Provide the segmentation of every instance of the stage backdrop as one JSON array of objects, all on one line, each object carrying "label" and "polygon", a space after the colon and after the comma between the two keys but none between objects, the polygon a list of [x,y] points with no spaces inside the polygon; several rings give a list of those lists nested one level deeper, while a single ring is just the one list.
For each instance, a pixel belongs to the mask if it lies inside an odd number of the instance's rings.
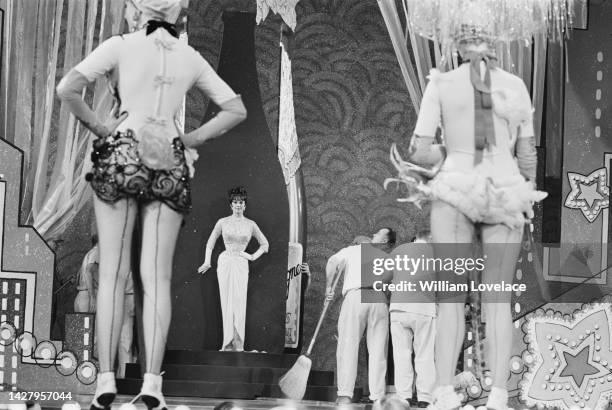
[{"label": "stage backdrop", "polygon": [[[388,159],[390,143],[407,143],[416,119],[385,25],[375,0],[300,0],[297,6],[298,24],[291,49],[296,120],[302,160],[308,214],[307,227],[308,243],[305,259],[311,266],[313,282],[307,294],[304,309],[304,342],[309,342],[320,313],[325,291],[324,271],[327,258],[351,241],[355,235],[370,233],[383,225],[397,228],[401,241],[407,240],[420,228],[427,226],[429,213],[396,202],[395,191],[384,192],[382,185],[383,179],[396,174]],[[174,288],[174,322],[169,339],[169,348],[202,348],[204,340],[205,324],[200,280],[193,271],[201,261],[194,253],[189,264],[178,259],[187,257],[179,251],[176,256]],[[281,19],[270,15],[262,25],[255,27],[255,43],[258,80],[269,132],[276,139],[278,119],[279,73],[280,61],[279,44]],[[215,69],[219,67],[223,33],[222,9],[218,1],[192,1],[187,11],[189,24],[189,43],[207,59]],[[58,251],[59,271],[62,282],[75,274],[88,247],[91,216],[89,207],[71,224]],[[337,297],[324,324],[313,354],[313,368],[334,370],[338,313],[341,300]],[[225,215],[220,203],[218,214],[207,216],[197,228],[188,219],[179,247],[193,246],[202,258],[204,242],[217,217]],[[186,107],[186,126],[189,131],[201,123],[208,101],[196,90],[188,95]],[[257,221],[271,241],[277,240],[258,215],[264,199],[248,185],[250,197],[247,215]],[[227,187],[201,186],[206,182],[197,178],[193,185],[197,208],[199,192],[223,199]],[[70,309],[76,292],[73,286],[67,286],[58,299],[62,304],[59,316]],[[360,385],[367,385],[367,374],[363,371],[366,360],[363,349],[360,358]],[[199,166],[210,160],[206,153],[207,146],[201,148]],[[257,264],[251,268],[253,282],[258,274]],[[209,145],[228,143],[230,135]],[[272,253],[262,257],[261,263],[269,263]],[[181,335],[178,329],[191,330]],[[251,333],[247,327],[247,343]],[[217,289],[214,282],[208,289]],[[250,298],[249,309],[254,307]]]},{"label": "stage backdrop", "polygon": [[[382,186],[384,179],[396,173],[389,160],[389,148],[393,142],[407,145],[416,117],[382,17],[375,0],[336,0],[332,1],[302,0],[297,5],[298,23],[291,49],[295,110],[306,196],[308,245],[305,259],[311,266],[314,281],[305,297],[304,316],[304,343],[309,342],[321,310],[325,289],[325,266],[327,259],[359,234],[369,234],[383,226],[392,226],[398,230],[400,241],[410,240],[415,231],[428,225],[428,212],[396,202],[397,194],[392,190],[386,193]],[[269,16],[262,25],[255,27],[255,43],[258,80],[264,109],[270,134],[277,139],[280,54],[278,50],[281,20],[278,16]],[[217,2],[191,2],[189,11],[189,42],[216,68],[220,62],[223,31],[222,10]],[[335,370],[337,321],[341,299],[338,295],[322,328],[313,356],[313,368]],[[207,102],[197,91],[188,96],[186,108],[186,125],[189,130],[200,124]],[[364,348],[360,356],[359,385],[367,385],[367,374],[363,371],[366,361]],[[247,213],[251,215],[260,200],[253,198]],[[184,309],[179,295],[175,300],[175,309]],[[175,282],[175,286],[193,277],[177,271],[185,280]],[[179,336],[170,335],[171,348]],[[198,321],[201,310],[196,310],[193,318]],[[203,333],[193,333],[203,339]]]},{"label": "stage backdrop", "polygon": [[[247,120],[225,135],[202,146],[199,150],[200,158],[196,164],[196,173],[192,183],[193,210],[186,220],[178,241],[174,265],[173,288],[173,315],[168,344],[169,349],[220,349],[222,340],[222,327],[216,267],[217,257],[224,248],[222,238],[218,240],[213,256],[212,268],[203,277],[197,273],[198,266],[203,262],[206,242],[217,220],[230,214],[227,192],[232,187],[243,184],[248,192],[246,216],[254,220],[271,243],[269,252],[250,265],[246,323],[245,348],[275,352],[282,351],[284,344],[284,321],[289,224],[287,192],[274,144],[263,112],[255,61],[255,14],[226,11],[223,16],[224,29],[217,73],[242,97],[248,112]],[[213,117],[218,111],[217,107],[210,103],[204,122]],[[253,238],[247,251],[251,253],[257,249],[258,243]]]}]

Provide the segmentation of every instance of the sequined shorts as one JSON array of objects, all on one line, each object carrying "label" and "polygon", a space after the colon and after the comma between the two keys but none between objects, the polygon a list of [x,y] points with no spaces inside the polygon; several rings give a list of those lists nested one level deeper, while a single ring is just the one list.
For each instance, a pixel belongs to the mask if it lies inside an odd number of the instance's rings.
[{"label": "sequined shorts", "polygon": [[137,149],[138,143],[131,129],[124,132],[117,132],[107,138],[99,138],[94,141],[91,157],[93,164],[93,169],[86,176],[98,198],[107,203],[113,203],[125,198],[134,198],[139,202],[144,203],[154,201],[160,201],[179,213],[188,213],[191,209],[191,196],[189,172],[185,159],[184,146],[178,137],[171,142],[173,153],[173,168],[165,170],[152,169],[141,163]]}]

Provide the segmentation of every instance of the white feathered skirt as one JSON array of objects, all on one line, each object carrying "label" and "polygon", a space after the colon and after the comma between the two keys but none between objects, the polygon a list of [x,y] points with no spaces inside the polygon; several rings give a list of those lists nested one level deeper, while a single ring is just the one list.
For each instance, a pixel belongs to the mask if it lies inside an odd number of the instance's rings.
[{"label": "white feathered skirt", "polygon": [[428,196],[432,199],[442,200],[456,208],[465,215],[473,222],[491,224],[504,224],[513,229],[522,229],[526,221],[525,215],[531,211],[534,202],[539,202],[548,195],[544,192],[535,190],[532,184],[526,181],[520,174],[510,175],[506,177],[493,179],[475,171],[471,172],[447,171],[442,170],[427,184]]}]

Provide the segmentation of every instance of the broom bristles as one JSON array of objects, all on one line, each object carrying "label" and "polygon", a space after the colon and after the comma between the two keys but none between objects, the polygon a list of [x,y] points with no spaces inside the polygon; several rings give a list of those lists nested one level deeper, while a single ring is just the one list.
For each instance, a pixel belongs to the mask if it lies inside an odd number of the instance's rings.
[{"label": "broom bristles", "polygon": [[295,400],[300,400],[304,397],[311,367],[312,364],[311,359],[302,354],[288,372],[279,379],[279,386],[282,392],[289,398]]}]

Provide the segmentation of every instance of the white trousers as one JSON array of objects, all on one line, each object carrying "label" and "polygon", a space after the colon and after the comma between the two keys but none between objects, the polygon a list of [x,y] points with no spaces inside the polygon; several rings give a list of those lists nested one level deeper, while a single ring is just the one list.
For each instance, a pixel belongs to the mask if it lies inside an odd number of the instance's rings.
[{"label": "white trousers", "polygon": [[351,290],[345,295],[341,308],[338,323],[337,370],[338,396],[352,397],[357,375],[359,346],[361,338],[367,327],[366,339],[368,354],[368,381],[371,400],[376,400],[385,396],[386,384],[387,357],[389,330],[389,318],[388,307],[386,303],[361,303],[360,290]]},{"label": "white trousers", "polygon": [[[418,401],[432,402],[432,394],[435,382],[434,349],[436,321],[434,317],[419,314],[393,310],[390,314],[394,364],[394,371],[396,394],[405,399],[412,399],[414,375],[416,369],[416,383]],[[414,369],[412,363],[412,356],[414,346],[415,358]]]}]

